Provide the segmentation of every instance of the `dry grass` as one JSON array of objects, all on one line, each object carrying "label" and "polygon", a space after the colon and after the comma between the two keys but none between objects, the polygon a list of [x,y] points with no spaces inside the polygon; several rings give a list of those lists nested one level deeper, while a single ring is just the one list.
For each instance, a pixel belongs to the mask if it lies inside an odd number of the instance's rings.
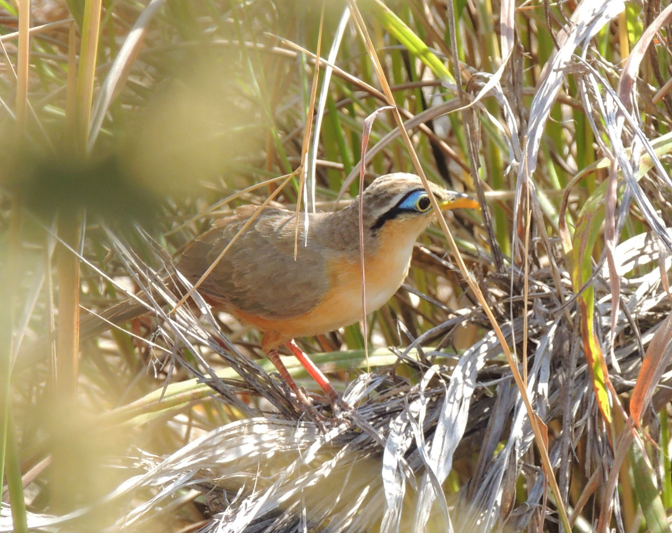
[{"label": "dry grass", "polygon": [[[669,4],[647,0],[642,7],[611,0],[553,3],[423,1],[342,3],[267,1],[34,2],[29,40],[26,13],[29,3],[0,1],[3,54],[0,82],[2,150],[0,336],[1,473],[5,476],[0,531],[402,531],[669,531],[672,485],[669,450],[671,259],[672,47]],[[369,127],[365,179],[393,171],[413,172],[480,198],[483,217],[457,212],[419,239],[409,280],[388,305],[361,323],[301,344],[356,409],[352,426],[335,420],[327,434],[318,432],[277,377],[260,349],[258,334],[229,317],[158,305],[179,300],[164,280],[180,280],[171,259],[187,242],[236,206],[268,200],[299,208],[333,209],[337,197],[357,194],[365,126]],[[79,320],[133,294],[147,294],[147,317],[90,339],[79,337]],[[284,359],[301,386],[316,389],[296,360]]]}]

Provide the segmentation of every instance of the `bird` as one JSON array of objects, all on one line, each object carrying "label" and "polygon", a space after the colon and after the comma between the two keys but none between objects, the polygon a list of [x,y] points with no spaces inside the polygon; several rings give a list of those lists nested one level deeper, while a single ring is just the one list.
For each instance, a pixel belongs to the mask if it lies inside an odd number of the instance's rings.
[{"label": "bird", "polygon": [[[370,313],[382,307],[397,291],[408,274],[415,241],[435,217],[429,196],[419,176],[406,173],[393,173],[376,178],[357,199],[341,210],[303,214],[281,208],[247,205],[236,208],[232,215],[216,221],[211,228],[186,246],[176,261],[176,269],[192,284],[197,284],[216,261],[215,267],[196,289],[214,311],[227,313],[263,332],[261,347],[302,405],[310,411],[311,402],[296,384],[280,359],[278,350],[284,345],[300,362],[326,395],[332,405],[348,408],[324,375],[296,343],[294,339],[322,334],[356,323],[363,318],[362,255],[364,259],[366,313]],[[80,329],[82,336],[89,337],[109,327],[108,323],[119,324],[146,313],[148,308],[135,300],[126,300],[89,319]],[[442,210],[461,208],[479,209],[479,203],[466,194],[450,191],[430,182],[430,190]],[[360,208],[363,222],[363,254],[360,250]],[[254,220],[243,232],[243,226],[254,216]],[[298,221],[299,246],[295,251]]]}]

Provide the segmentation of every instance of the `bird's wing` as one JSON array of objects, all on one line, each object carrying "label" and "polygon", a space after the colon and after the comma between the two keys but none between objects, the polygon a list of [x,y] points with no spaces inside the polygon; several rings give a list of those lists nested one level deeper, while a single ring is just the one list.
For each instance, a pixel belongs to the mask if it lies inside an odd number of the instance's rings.
[{"label": "bird's wing", "polygon": [[[208,277],[199,288],[203,293],[233,310],[268,319],[292,318],[304,314],[317,305],[326,292],[328,283],[324,255],[318,247],[303,247],[303,231],[299,233],[298,257],[294,260],[295,214],[288,211],[266,208],[258,217],[235,241]],[[218,257],[255,211],[250,205],[237,210],[234,216],[219,221],[215,227],[198,238],[188,247],[178,262],[178,268],[192,283],[196,282]]]}]

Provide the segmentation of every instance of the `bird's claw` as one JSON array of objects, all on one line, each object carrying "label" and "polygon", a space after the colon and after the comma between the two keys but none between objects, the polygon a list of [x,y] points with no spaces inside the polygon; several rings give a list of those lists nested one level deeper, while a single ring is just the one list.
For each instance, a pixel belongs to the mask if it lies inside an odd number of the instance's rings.
[{"label": "bird's claw", "polygon": [[354,408],[339,396],[331,399],[331,406],[334,417],[338,418],[342,418],[347,415],[354,411]]},{"label": "bird's claw", "polygon": [[[297,389],[292,391],[297,401],[299,407],[322,433],[326,433],[328,426],[342,423],[344,420],[349,422],[348,417],[355,409],[338,395],[330,396],[329,401],[332,409],[333,417],[328,417],[319,412],[314,402],[304,389],[297,387]],[[310,395],[318,399],[324,400],[323,396]]]},{"label": "bird's claw", "polygon": [[352,423],[348,416],[354,412],[354,408],[339,396],[329,398],[333,416],[327,417],[320,413],[315,407],[315,405],[302,389],[302,396],[299,400],[303,409],[306,414],[315,424],[322,433],[327,433],[327,427],[341,424],[345,421],[349,426]]},{"label": "bird's claw", "polygon": [[326,433],[326,428],[325,424],[329,419],[317,411],[313,403],[302,388],[297,388],[297,390],[293,391],[298,401],[298,403],[301,409],[305,414],[316,426],[322,433]]}]

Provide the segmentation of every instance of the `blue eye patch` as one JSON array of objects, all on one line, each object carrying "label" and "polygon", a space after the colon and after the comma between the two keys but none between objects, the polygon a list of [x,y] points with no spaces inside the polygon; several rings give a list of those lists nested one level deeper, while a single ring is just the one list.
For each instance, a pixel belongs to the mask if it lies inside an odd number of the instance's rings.
[{"label": "blue eye patch", "polygon": [[[426,211],[429,207],[429,200],[426,191],[422,190],[412,191],[406,198],[405,197],[402,201],[398,206],[399,209],[420,212]],[[419,200],[423,197],[427,198],[427,203],[418,207]]]},{"label": "blue eye patch", "polygon": [[424,189],[419,189],[410,193],[397,204],[388,211],[382,214],[370,228],[374,232],[380,229],[387,221],[395,218],[399,215],[404,213],[408,214],[409,212],[416,213],[425,213],[430,209],[431,203]]}]

